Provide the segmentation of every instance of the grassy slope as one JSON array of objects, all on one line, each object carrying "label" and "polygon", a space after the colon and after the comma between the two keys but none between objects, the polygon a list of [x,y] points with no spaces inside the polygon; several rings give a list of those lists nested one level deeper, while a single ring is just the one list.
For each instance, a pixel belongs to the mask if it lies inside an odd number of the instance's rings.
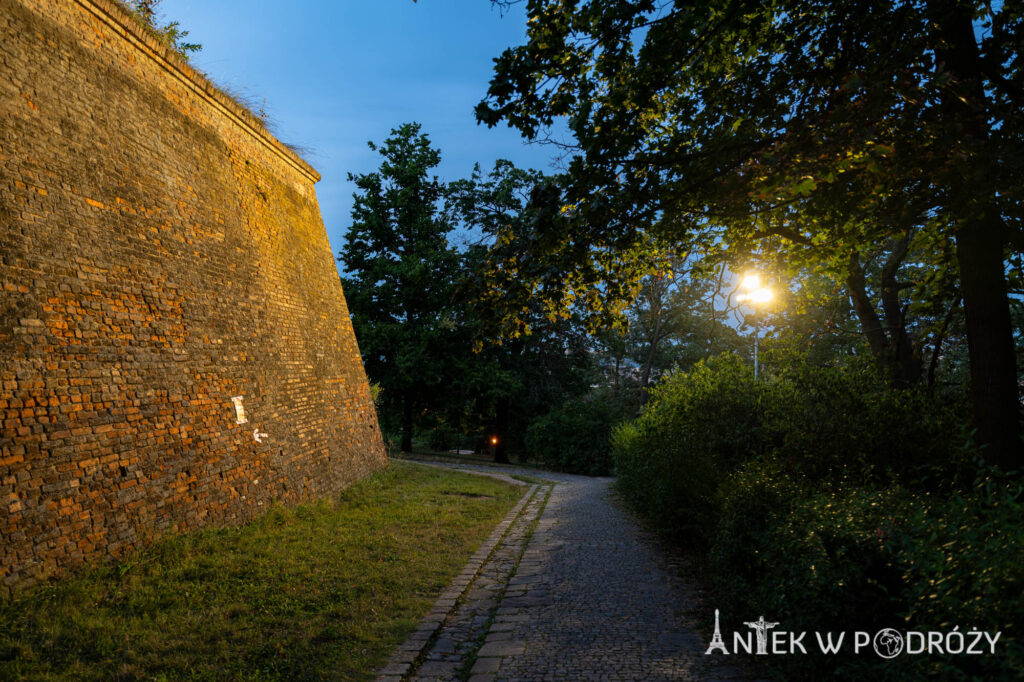
[{"label": "grassy slope", "polygon": [[522,493],[520,489],[486,478],[395,462],[387,469],[336,497],[292,509],[272,508],[264,517],[241,528],[209,530],[163,540],[115,565],[91,568],[59,581],[37,587],[0,606],[0,679],[368,679],[429,609],[433,601]]}]

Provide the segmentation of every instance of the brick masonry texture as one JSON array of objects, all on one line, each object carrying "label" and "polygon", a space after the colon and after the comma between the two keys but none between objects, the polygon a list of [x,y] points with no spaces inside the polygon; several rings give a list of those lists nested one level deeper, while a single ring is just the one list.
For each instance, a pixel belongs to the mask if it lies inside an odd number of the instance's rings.
[{"label": "brick masonry texture", "polygon": [[[291,504],[336,491],[387,463],[376,417],[313,187],[318,173],[265,131],[255,118],[220,92],[109,0],[0,0],[0,593],[56,573],[93,557],[119,554],[154,537],[213,524],[238,524],[258,515],[273,501]],[[248,423],[237,425],[232,396],[242,396]]]}]

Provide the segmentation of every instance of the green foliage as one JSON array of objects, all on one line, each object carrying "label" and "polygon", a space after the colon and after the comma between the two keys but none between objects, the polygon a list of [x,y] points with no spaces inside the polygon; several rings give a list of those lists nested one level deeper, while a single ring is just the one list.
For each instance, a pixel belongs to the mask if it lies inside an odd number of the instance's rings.
[{"label": "green foliage", "polygon": [[962,429],[962,415],[929,397],[925,391],[893,391],[870,359],[854,357],[828,366],[814,366],[789,352],[770,349],[762,378],[755,382],[749,367],[731,353],[698,363],[690,372],[673,374],[652,392],[650,401],[638,420],[618,426],[613,438],[620,488],[636,507],[671,533],[708,543],[723,496],[722,483],[742,463],[768,456],[791,475],[830,485],[846,485],[850,480],[879,485],[901,484],[918,490],[953,486],[973,465],[970,439]]},{"label": "green foliage", "polygon": [[1024,679],[1024,564],[1021,559],[1024,548],[1024,486],[1019,478],[1006,478],[987,471],[970,491],[945,497],[922,496],[914,507],[894,525],[888,545],[903,572],[905,620],[916,629],[949,631],[958,625],[962,632],[975,628],[993,633],[1002,631],[998,656],[975,656],[922,663],[922,672],[929,676],[965,679]]},{"label": "green foliage", "polygon": [[618,426],[612,440],[619,488],[633,505],[667,533],[688,540],[707,542],[713,529],[719,503],[718,488],[725,476],[740,463],[762,452],[766,443],[761,426],[762,394],[767,385],[755,382],[749,368],[734,354],[724,354],[696,364],[689,372],[671,375],[652,391],[649,403],[638,419]]},{"label": "green foliage", "polygon": [[672,371],[690,368],[701,359],[727,351],[745,351],[750,345],[726,319],[728,315],[718,310],[721,285],[717,277],[709,276],[685,255],[668,259],[666,270],[644,278],[636,300],[625,312],[628,328],[625,334],[608,329],[595,335],[595,341],[607,373],[619,384],[636,385],[640,405],[644,400],[647,389],[661,377]]},{"label": "green foliage", "polygon": [[[484,236],[481,242],[470,245],[462,255],[461,268],[455,290],[458,323],[464,335],[473,341],[475,352],[460,359],[459,380],[447,389],[453,396],[450,423],[460,422],[465,433],[473,433],[483,428],[500,439],[493,453],[497,462],[507,458],[507,452],[517,452],[522,458],[531,454],[525,448],[525,433],[530,422],[559,404],[588,391],[587,370],[591,363],[587,340],[575,315],[555,316],[547,314],[543,306],[528,299],[519,312],[519,326],[503,337],[496,335],[495,312],[503,309],[503,292],[484,276],[490,252],[504,229],[519,229],[532,218],[530,203],[547,182],[542,172],[520,169],[501,159],[486,176],[476,166],[470,178],[450,183],[446,205],[451,215],[466,231]],[[505,272],[512,284],[519,279],[514,272]]]},{"label": "green foliage", "polygon": [[375,405],[379,407],[381,402],[382,387],[377,383],[370,382],[369,387],[372,400]]},{"label": "green foliage", "polygon": [[622,418],[624,408],[611,394],[600,392],[586,395],[564,403],[532,422],[526,432],[525,445],[528,453],[542,464],[555,470],[588,475],[611,475],[613,468],[610,442],[612,426]]},{"label": "green foliage", "polygon": [[829,279],[847,290],[871,352],[901,387],[922,379],[921,343],[944,338],[962,300],[971,357],[973,416],[989,462],[1016,469],[1020,462],[1019,409],[1005,273],[1006,255],[1019,253],[1023,195],[1019,178],[1024,161],[1020,91],[1023,14],[1017,3],[964,2],[858,3],[809,0],[739,4],[725,0],[612,2],[593,0],[530,0],[526,44],[509,48],[498,58],[487,96],[477,107],[477,119],[491,126],[505,121],[530,138],[543,138],[550,125],[564,121],[574,137],[567,149],[566,171],[534,205],[534,220],[503,232],[491,275],[498,288],[505,288],[502,272],[515,272],[516,281],[502,300],[511,325],[524,297],[540,298],[554,315],[579,299],[606,317],[622,311],[621,299],[635,296],[642,278],[662,268],[661,244],[669,244],[734,264],[761,260]]},{"label": "green foliage", "polygon": [[792,630],[825,631],[837,629],[874,631],[887,626],[903,630],[948,632],[957,627],[964,633],[972,629],[1002,633],[997,656],[906,656],[887,662],[856,656],[778,658],[771,662],[784,679],[890,679],[1015,680],[1024,675],[1024,650],[1019,631],[1024,619],[1024,569],[1020,561],[1024,535],[1020,521],[1023,511],[1021,483],[987,477],[968,493],[915,493],[899,486],[879,487],[848,482],[830,485],[792,474],[777,460],[749,462],[732,475],[725,487],[720,523],[712,547],[710,565],[715,582],[716,602],[730,613],[769,613]]},{"label": "green foliage", "polygon": [[627,500],[664,530],[708,547],[716,604],[728,614],[766,614],[793,631],[876,631],[884,627],[922,631],[980,630],[1004,632],[999,656],[905,656],[893,662],[853,655],[777,657],[769,663],[783,679],[1018,679],[1024,668],[1024,652],[1017,629],[1024,620],[1024,568],[1021,564],[1024,486],[1017,477],[986,473],[976,486],[966,483],[977,469],[977,452],[962,429],[962,412],[923,391],[893,391],[872,361],[856,356],[824,366],[813,365],[784,345],[770,344],[760,382],[735,358],[719,357],[664,380],[641,417],[618,428],[614,437],[619,485]]},{"label": "green foliage", "polygon": [[973,467],[969,436],[961,430],[966,418],[964,405],[946,406],[923,390],[890,390],[887,380],[868,357],[856,356],[824,366],[811,364],[799,355],[769,347],[764,359],[769,370],[764,377],[771,391],[771,400],[765,400],[762,427],[774,453],[788,469],[814,480],[898,480],[914,484],[943,481],[948,485],[960,470]]},{"label": "green foliage", "polygon": [[[494,316],[504,310],[503,298],[516,289],[515,299],[524,302],[519,323],[514,329],[505,329],[504,340],[513,339],[529,333],[540,319],[546,319],[546,312],[528,303],[531,291],[518,285],[530,286],[510,263],[494,264],[489,262],[497,246],[507,240],[509,234],[526,232],[533,217],[533,204],[548,182],[542,172],[517,168],[510,161],[499,159],[492,170],[484,176],[478,164],[469,178],[453,182],[450,187],[449,207],[467,229],[484,235],[487,245],[480,244],[469,249],[467,266],[460,288],[466,303],[470,306],[473,320],[479,326],[477,343],[493,338],[496,326]],[[495,286],[494,278],[484,274],[500,276],[502,286]]]},{"label": "green foliage", "polygon": [[[570,149],[567,208],[585,218],[586,233],[560,223],[578,238],[560,257],[584,268],[589,243],[599,250],[604,239],[618,251],[640,243],[646,230],[706,240],[704,216],[732,230],[727,249],[749,253],[753,242],[764,239],[827,252],[817,263],[869,251],[934,216],[926,232],[952,232],[949,215],[962,214],[968,205],[955,200],[962,192],[1021,194],[1014,175],[1021,162],[1018,128],[1017,87],[1021,11],[1013,4],[994,5],[977,0],[959,5],[873,3],[863,7],[820,0],[753,5],[739,9],[727,1],[606,3],[595,0],[531,0],[525,44],[508,48],[497,60],[487,96],[477,107],[477,119],[492,126],[504,120],[530,138],[540,137],[557,119],[565,120],[577,144]],[[971,140],[954,131],[978,125]],[[996,138],[1013,145],[1012,151],[994,146]],[[1012,199],[1003,209],[1020,216]],[[561,240],[549,239],[543,246],[559,246]],[[961,156],[948,154],[953,143]],[[978,163],[970,171],[959,164]]]},{"label": "green foliage", "polygon": [[454,449],[458,444],[460,434],[451,426],[447,423],[442,423],[430,430],[428,437],[428,446],[431,450],[440,451],[446,451],[450,449]]},{"label": "green foliage", "polygon": [[387,429],[402,428],[404,450],[409,450],[415,416],[439,402],[442,386],[449,382],[451,362],[467,349],[468,340],[460,342],[454,324],[453,287],[460,259],[446,237],[453,228],[441,211],[446,187],[429,172],[440,163],[440,155],[416,122],[397,127],[381,146],[368,144],[383,157],[378,171],[349,177],[357,186],[345,248],[340,257],[347,274],[341,279],[369,379],[381,386],[381,414]]},{"label": "green foliage", "polygon": [[201,52],[202,44],[186,42],[189,31],[182,29],[179,21],[171,21],[163,24],[159,18],[159,7],[161,0],[128,0],[125,4],[131,14],[152,34],[165,43],[187,61],[195,53]]},{"label": "green foliage", "polygon": [[[709,560],[717,602],[731,614],[767,613],[793,631],[873,631],[898,624],[900,572],[883,541],[905,509],[907,494],[898,488],[879,490],[854,486],[828,487],[794,475],[777,460],[750,461],[729,478],[722,491],[723,504]],[[793,661],[776,661],[786,677],[806,679],[862,679],[861,656],[806,656]]]}]

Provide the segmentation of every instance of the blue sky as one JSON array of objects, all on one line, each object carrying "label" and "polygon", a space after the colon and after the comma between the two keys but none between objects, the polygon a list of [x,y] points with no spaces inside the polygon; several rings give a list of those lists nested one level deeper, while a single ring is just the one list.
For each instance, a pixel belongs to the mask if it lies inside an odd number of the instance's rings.
[{"label": "blue sky", "polygon": [[191,61],[218,83],[249,98],[257,109],[264,103],[279,139],[311,150],[304,155],[323,177],[316,190],[334,255],[342,248],[350,217],[354,185],[346,180],[347,172],[362,173],[377,168],[380,157],[365,146],[367,141],[383,142],[392,128],[409,121],[419,121],[443,157],[437,173],[446,182],[470,175],[475,161],[487,172],[497,158],[507,158],[519,165],[548,171],[556,154],[552,147],[524,144],[518,133],[503,126],[490,129],[476,124],[472,109],[484,95],[492,73],[492,60],[507,47],[525,42],[525,14],[518,4],[503,15],[486,0],[339,0],[315,2],[311,0],[163,0],[160,9],[164,20],[176,20],[203,49]]}]

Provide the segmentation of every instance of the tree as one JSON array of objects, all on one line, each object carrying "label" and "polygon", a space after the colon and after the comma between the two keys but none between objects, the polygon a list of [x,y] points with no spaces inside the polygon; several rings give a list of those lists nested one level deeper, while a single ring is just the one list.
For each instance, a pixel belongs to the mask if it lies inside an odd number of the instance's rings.
[{"label": "tree", "polygon": [[[528,44],[509,49],[498,59],[487,99],[477,107],[478,119],[492,126],[503,119],[533,139],[563,116],[576,139],[555,207],[540,213],[533,234],[518,242],[521,254],[505,253],[492,270],[514,270],[538,283],[517,282],[518,289],[543,293],[555,309],[578,297],[580,285],[599,292],[595,302],[604,306],[631,292],[644,269],[658,266],[642,256],[658,239],[677,244],[722,244],[748,251],[764,239],[788,249],[802,247],[838,274],[841,261],[855,304],[864,252],[883,244],[892,258],[879,290],[888,325],[875,350],[894,356],[894,365],[914,376],[913,349],[899,328],[891,266],[901,267],[905,242],[924,229],[953,247],[930,255],[926,262],[959,275],[959,295],[965,315],[975,424],[989,462],[1013,469],[1020,464],[1019,410],[1013,340],[1005,275],[1005,251],[1021,243],[1024,62],[1019,54],[1024,11],[1020,2],[893,1],[784,0],[768,3],[703,0],[699,2],[529,0]],[[857,310],[867,333],[875,321],[863,305]],[[550,274],[561,267],[576,274],[562,283]]]},{"label": "tree", "polygon": [[722,269],[709,269],[706,262],[697,265],[689,253],[670,259],[670,269],[645,277],[641,282],[637,297],[624,313],[627,328],[623,331],[599,330],[591,337],[603,375],[599,381],[610,388],[613,394],[637,409],[647,402],[649,391],[663,376],[676,371],[685,371],[701,360],[729,351],[747,354],[749,346],[734,327],[736,310],[723,286]]},{"label": "tree", "polygon": [[790,216],[792,226],[785,236],[758,237],[752,226],[742,238],[758,246],[750,258],[761,267],[787,281],[798,282],[810,276],[830,280],[844,290],[852,313],[869,350],[894,387],[908,388],[924,380],[925,349],[935,326],[955,307],[958,296],[958,275],[952,238],[933,223],[894,220],[891,215],[877,215],[873,220],[903,227],[891,229],[891,235],[873,240],[855,238],[865,229],[855,223],[862,217],[850,219],[838,214],[836,207],[842,205],[843,197],[835,197],[828,200],[829,210],[816,214],[813,206],[804,208],[801,214]]},{"label": "tree", "polygon": [[747,345],[727,321],[733,310],[722,288],[722,269],[709,273],[705,263],[696,267],[689,254],[671,259],[671,270],[648,277],[642,282],[638,298],[628,311],[630,355],[640,368],[639,380],[642,402],[646,403],[649,390],[659,377],[673,370],[687,370],[699,361],[729,350],[736,350]]},{"label": "tree", "polygon": [[470,178],[450,183],[448,199],[450,213],[468,233],[478,237],[464,252],[462,273],[456,286],[460,327],[464,335],[473,339],[476,353],[463,359],[460,386],[476,422],[486,425],[488,435],[499,439],[493,451],[496,462],[508,461],[508,450],[523,447],[527,425],[556,405],[585,391],[588,385],[585,376],[589,360],[585,335],[573,316],[549,316],[537,302],[526,299],[518,312],[518,332],[506,341],[495,335],[494,313],[501,309],[501,291],[481,275],[498,236],[532,219],[532,201],[548,182],[541,172],[517,168],[508,160],[498,160],[492,171],[484,176],[478,165]]},{"label": "tree", "polygon": [[449,377],[448,367],[461,350],[453,321],[452,303],[454,277],[458,270],[458,255],[446,239],[453,227],[441,210],[446,186],[428,172],[440,163],[440,154],[417,123],[407,123],[391,131],[391,136],[379,147],[370,141],[369,146],[384,157],[377,172],[348,176],[358,186],[344,250],[338,255],[347,272],[342,281],[368,376],[382,387],[381,398],[385,421],[401,426],[401,451],[410,452],[415,421],[424,410],[437,406]]}]

